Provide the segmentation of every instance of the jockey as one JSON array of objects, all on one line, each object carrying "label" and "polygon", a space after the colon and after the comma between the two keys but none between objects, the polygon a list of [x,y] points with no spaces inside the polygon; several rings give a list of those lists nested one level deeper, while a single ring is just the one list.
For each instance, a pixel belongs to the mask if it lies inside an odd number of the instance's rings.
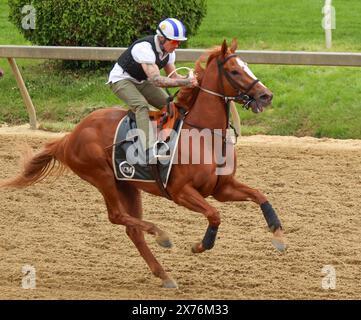
[{"label": "jockey", "polygon": [[[187,40],[186,35],[186,30],[182,22],[173,18],[169,18],[160,22],[155,35],[151,35],[140,39],[131,44],[121,55],[111,71],[108,80],[112,90],[120,99],[124,101],[135,114],[138,129],[142,130],[145,134],[140,136],[140,141],[144,151],[152,147],[156,143],[148,112],[151,106],[160,109],[167,104],[167,100],[168,96],[162,88],[167,87],[196,87],[198,83],[195,77],[185,77],[180,75],[175,72],[175,50],[180,44],[180,42]],[[167,75],[173,73],[170,78],[165,76],[160,76],[160,69],[163,69]]]}]

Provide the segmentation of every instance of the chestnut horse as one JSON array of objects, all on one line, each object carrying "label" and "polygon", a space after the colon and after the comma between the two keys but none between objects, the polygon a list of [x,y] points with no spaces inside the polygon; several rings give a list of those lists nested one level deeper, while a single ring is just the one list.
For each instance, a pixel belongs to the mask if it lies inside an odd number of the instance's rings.
[{"label": "chestnut horse", "polygon": [[[107,108],[95,111],[82,120],[70,134],[46,144],[38,153],[28,155],[21,172],[18,176],[0,183],[0,187],[26,187],[42,180],[54,169],[70,168],[77,175],[97,188],[104,197],[110,222],[126,226],[126,232],[148,265],[153,274],[161,279],[163,287],[176,288],[177,284],[164,270],[147,245],[144,238],[144,232],[154,235],[158,244],[168,248],[171,244],[168,234],[152,223],[142,220],[141,190],[157,196],[164,196],[157,183],[133,181],[122,181],[116,180],[113,169],[112,155],[109,148],[113,143],[116,128],[120,120],[126,115],[126,111],[120,108]],[[205,68],[201,64],[206,60],[199,59],[196,63],[195,70],[200,86],[195,88],[182,88],[177,98],[177,104],[189,110],[184,119],[183,129],[199,130],[203,128],[210,128],[214,133],[216,128],[225,132],[229,124],[228,100],[242,101],[255,112],[259,112],[271,103],[272,93],[253,74],[246,65],[235,53],[237,45],[235,38],[229,49],[225,40],[220,48],[215,49],[206,55],[207,61]],[[272,243],[282,252],[286,246],[284,241],[282,228],[275,212],[265,196],[259,191],[242,184],[235,179],[235,166],[228,175],[216,175],[217,163],[204,164],[174,164],[168,182],[167,191],[174,202],[193,211],[202,213],[208,220],[209,224],[202,241],[193,245],[191,250],[195,253],[200,253],[213,247],[221,220],[219,212],[204,199],[210,195],[219,201],[252,201],[260,206],[269,228],[273,233]],[[180,160],[182,149],[178,148],[176,152]],[[200,148],[206,148],[205,141]]]}]

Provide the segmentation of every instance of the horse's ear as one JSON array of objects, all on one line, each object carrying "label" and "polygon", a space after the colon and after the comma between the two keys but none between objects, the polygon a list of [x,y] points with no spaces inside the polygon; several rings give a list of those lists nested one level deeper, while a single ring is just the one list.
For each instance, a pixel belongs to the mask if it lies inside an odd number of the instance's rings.
[{"label": "horse's ear", "polygon": [[222,44],[221,51],[221,52],[223,56],[225,56],[228,50],[228,48],[227,43],[225,38]]},{"label": "horse's ear", "polygon": [[233,37],[230,50],[232,53],[236,53],[235,52],[237,48],[237,40],[238,39],[234,38]]}]

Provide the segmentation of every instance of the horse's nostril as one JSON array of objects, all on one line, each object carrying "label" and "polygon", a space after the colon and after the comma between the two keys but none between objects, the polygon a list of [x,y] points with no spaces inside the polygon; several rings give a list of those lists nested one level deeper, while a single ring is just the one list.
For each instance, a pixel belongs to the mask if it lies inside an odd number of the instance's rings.
[{"label": "horse's nostril", "polygon": [[266,101],[270,101],[268,102],[272,101],[273,97],[273,95],[271,94],[264,94],[260,96],[260,99]]}]

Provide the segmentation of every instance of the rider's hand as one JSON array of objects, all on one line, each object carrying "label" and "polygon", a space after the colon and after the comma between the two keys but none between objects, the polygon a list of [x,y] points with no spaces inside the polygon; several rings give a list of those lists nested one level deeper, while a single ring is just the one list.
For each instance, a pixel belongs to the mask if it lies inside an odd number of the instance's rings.
[{"label": "rider's hand", "polygon": [[193,87],[194,87],[198,86],[198,82],[196,77],[191,77],[190,79],[189,77],[190,83],[188,86],[192,88]]},{"label": "rider's hand", "polygon": [[198,82],[196,77],[195,77],[193,72],[192,69],[189,73],[187,78],[188,78],[190,82],[188,86],[187,84],[187,87],[191,87],[190,88],[198,86]]}]

